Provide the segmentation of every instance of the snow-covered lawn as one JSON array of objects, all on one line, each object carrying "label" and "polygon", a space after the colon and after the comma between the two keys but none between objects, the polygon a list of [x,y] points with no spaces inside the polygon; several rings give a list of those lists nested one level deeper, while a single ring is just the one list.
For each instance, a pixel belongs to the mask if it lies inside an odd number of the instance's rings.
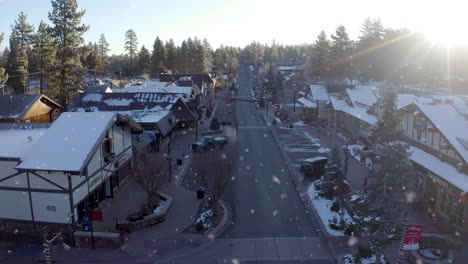
[{"label": "snow-covered lawn", "polygon": [[[328,233],[333,236],[344,236],[344,231],[336,230],[332,229],[329,225],[329,220],[331,221],[335,216],[339,221],[341,218],[340,214],[336,212],[332,212],[330,209],[334,201],[333,200],[329,200],[319,197],[318,192],[313,184],[308,188],[307,194],[312,202],[320,217],[322,222],[326,228]],[[347,223],[351,223],[353,221],[351,217],[345,209],[344,212],[344,219]]]}]

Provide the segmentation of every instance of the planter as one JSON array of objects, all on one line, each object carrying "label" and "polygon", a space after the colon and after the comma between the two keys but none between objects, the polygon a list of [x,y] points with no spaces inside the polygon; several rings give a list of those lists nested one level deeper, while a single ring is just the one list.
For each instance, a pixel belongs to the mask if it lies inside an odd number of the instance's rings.
[{"label": "planter", "polygon": [[137,214],[133,214],[124,220],[118,220],[116,225],[116,229],[125,232],[129,232],[129,233],[149,227],[155,225],[164,221],[167,213],[172,203],[173,198],[167,195],[158,192],[158,194],[164,202],[162,206],[155,212],[149,215],[145,216],[141,219],[141,215]]}]

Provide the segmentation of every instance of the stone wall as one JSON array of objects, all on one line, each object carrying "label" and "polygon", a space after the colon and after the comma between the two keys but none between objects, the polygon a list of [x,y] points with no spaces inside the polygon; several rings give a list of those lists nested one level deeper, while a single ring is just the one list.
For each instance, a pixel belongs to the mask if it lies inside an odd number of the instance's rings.
[{"label": "stone wall", "polygon": [[7,241],[30,242],[39,242],[43,240],[44,234],[47,234],[49,239],[56,233],[61,232],[62,236],[64,240],[67,244],[71,242],[72,238],[73,228],[71,224],[46,223],[42,223],[37,222],[35,223],[27,221],[4,220],[0,220],[0,241]]}]

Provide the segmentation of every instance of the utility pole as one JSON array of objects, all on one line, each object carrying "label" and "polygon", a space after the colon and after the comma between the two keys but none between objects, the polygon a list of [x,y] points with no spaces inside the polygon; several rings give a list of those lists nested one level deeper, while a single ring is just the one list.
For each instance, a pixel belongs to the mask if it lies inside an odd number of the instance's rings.
[{"label": "utility pole", "polygon": [[172,133],[172,129],[169,133],[169,138],[167,154],[168,165],[169,175],[169,182],[173,181],[172,180],[172,172],[171,163],[172,157],[170,156],[171,150],[171,143]]}]

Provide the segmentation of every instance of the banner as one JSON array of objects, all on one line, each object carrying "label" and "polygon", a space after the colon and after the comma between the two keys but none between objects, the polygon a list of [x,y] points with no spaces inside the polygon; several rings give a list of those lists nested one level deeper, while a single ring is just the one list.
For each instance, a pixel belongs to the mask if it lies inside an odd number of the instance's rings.
[{"label": "banner", "polygon": [[90,220],[95,221],[103,221],[103,213],[104,212],[100,211],[89,210],[89,216]]},{"label": "banner", "polygon": [[422,225],[408,225],[406,232],[404,244],[404,250],[410,250],[419,249],[419,243],[421,239],[422,231]]}]

